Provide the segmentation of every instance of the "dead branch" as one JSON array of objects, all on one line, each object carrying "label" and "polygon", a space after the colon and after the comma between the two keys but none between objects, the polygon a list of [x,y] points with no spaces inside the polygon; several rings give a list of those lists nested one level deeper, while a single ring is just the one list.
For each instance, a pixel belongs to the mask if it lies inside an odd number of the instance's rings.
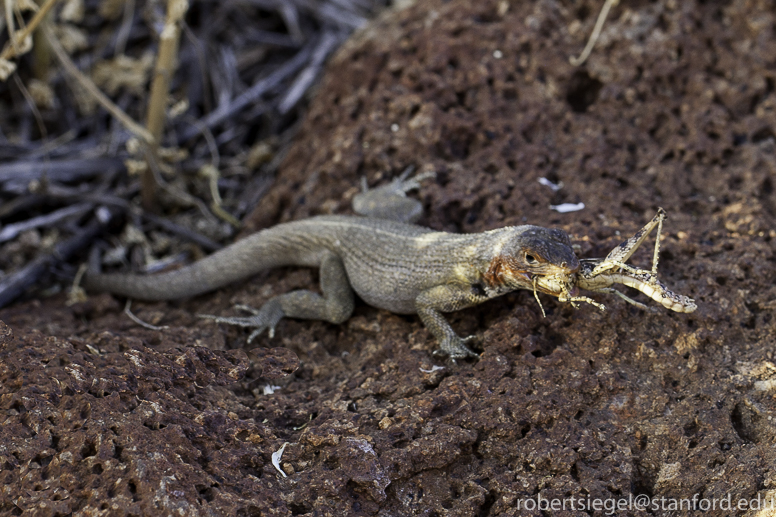
[{"label": "dead branch", "polygon": [[330,54],[342,41],[343,35],[332,31],[326,31],[322,36],[319,43],[306,67],[297,75],[297,77],[280,101],[278,105],[278,109],[279,113],[284,114],[292,109],[310,87],[321,72],[323,63]]},{"label": "dead branch", "polygon": [[0,164],[0,183],[9,181],[28,182],[41,179],[44,175],[48,180],[67,183],[79,181],[92,178],[101,174],[108,170],[125,170],[124,162],[117,158],[102,157],[104,158],[51,160],[47,161],[18,161],[6,164]]},{"label": "dead branch", "polygon": [[16,223],[4,226],[0,232],[0,242],[4,242],[13,239],[21,233],[28,230],[45,226],[51,226],[69,217],[83,214],[94,208],[94,205],[90,203],[81,203],[74,205],[68,206],[45,215],[40,216]]},{"label": "dead branch", "polygon": [[[223,104],[203,119],[199,121],[199,125],[211,128],[232,117],[237,113],[256,101],[269,91],[277,86],[283,81],[301,69],[307,62],[318,44],[317,38],[303,47],[294,57],[286,62],[268,76],[260,80],[247,90],[227,104]],[[194,136],[200,131],[196,127],[192,127],[183,133],[178,142],[182,143]]]},{"label": "dead branch", "polygon": [[84,249],[94,240],[110,221],[113,216],[108,210],[101,210],[104,214],[93,219],[83,227],[72,237],[57,244],[52,252],[38,257],[21,269],[9,275],[0,281],[0,307],[4,307],[19,297],[29,288],[39,281],[43,275],[50,271],[55,265],[67,261],[76,253]]}]

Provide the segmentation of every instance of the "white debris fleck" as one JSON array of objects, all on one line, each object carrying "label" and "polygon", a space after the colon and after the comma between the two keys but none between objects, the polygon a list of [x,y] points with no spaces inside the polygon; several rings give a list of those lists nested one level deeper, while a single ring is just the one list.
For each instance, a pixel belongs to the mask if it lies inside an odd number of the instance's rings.
[{"label": "white debris fleck", "polygon": [[394,133],[398,132],[400,128],[398,124],[395,123],[390,126],[391,131]]},{"label": "white debris fleck", "polygon": [[125,352],[124,355],[132,364],[139,368],[144,366],[144,365],[140,357],[140,352],[137,350],[130,350],[129,352]]},{"label": "white debris fleck", "polygon": [[376,457],[376,454],[370,443],[363,439],[350,437],[345,439],[347,443],[348,442],[353,444],[360,450],[365,453]]},{"label": "white debris fleck", "polygon": [[493,51],[493,54],[492,54],[495,59],[501,59],[503,58],[503,54],[501,50],[496,49],[496,50]]},{"label": "white debris fleck", "polygon": [[283,477],[287,477],[287,474],[281,469],[280,465],[280,461],[285,448],[290,443],[285,442],[278,451],[272,453],[271,457],[273,466],[281,473]]},{"label": "white debris fleck", "polygon": [[444,367],[436,365],[435,365],[430,369],[419,368],[421,372],[426,373],[432,373],[436,371],[443,370],[444,370]]},{"label": "white debris fleck", "polygon": [[95,214],[98,221],[104,224],[108,223],[112,217],[110,212],[105,206],[100,206],[95,210]]},{"label": "white debris fleck", "polygon": [[85,382],[86,380],[82,373],[75,367],[66,366],[64,369],[71,375],[76,378],[77,381],[81,382]]},{"label": "white debris fleck", "polygon": [[270,395],[274,394],[274,392],[282,388],[279,386],[268,384],[264,386],[263,390],[263,394],[266,395]]},{"label": "white debris fleck", "polygon": [[554,210],[561,213],[573,212],[583,210],[585,207],[584,203],[564,203],[559,205],[550,205],[550,209]]},{"label": "white debris fleck", "polygon": [[776,386],[776,379],[768,379],[770,380],[755,381],[754,384],[755,390],[760,391],[772,391]]},{"label": "white debris fleck", "polygon": [[562,188],[563,188],[563,184],[562,182],[554,183],[550,180],[544,177],[539,177],[538,182],[542,185],[549,187],[552,191],[556,192]]}]

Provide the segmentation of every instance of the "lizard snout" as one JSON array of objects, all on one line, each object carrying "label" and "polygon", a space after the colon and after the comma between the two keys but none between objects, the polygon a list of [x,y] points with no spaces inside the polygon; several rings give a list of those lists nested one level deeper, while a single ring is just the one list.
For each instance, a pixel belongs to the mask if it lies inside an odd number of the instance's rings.
[{"label": "lizard snout", "polygon": [[566,261],[561,262],[560,267],[566,269],[569,274],[576,273],[580,270],[580,265],[579,260],[578,260],[575,255],[574,260],[571,264]]}]

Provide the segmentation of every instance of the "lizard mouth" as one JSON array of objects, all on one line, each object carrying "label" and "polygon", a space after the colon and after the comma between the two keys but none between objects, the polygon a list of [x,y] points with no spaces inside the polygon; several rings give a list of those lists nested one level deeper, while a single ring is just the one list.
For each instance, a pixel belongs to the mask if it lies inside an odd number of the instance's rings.
[{"label": "lizard mouth", "polygon": [[576,285],[570,286],[568,280],[566,279],[561,280],[558,275],[540,276],[542,275],[534,275],[529,278],[532,284],[537,291],[557,297],[563,294],[570,296],[577,296],[579,292],[579,289]]}]

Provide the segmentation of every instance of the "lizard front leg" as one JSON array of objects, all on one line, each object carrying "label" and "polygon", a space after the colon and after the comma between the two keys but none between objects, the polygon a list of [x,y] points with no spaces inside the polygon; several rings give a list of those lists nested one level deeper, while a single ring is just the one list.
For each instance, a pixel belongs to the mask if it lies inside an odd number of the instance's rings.
[{"label": "lizard front leg", "polygon": [[487,300],[488,296],[469,285],[440,285],[424,291],[419,294],[415,301],[416,310],[427,329],[432,333],[439,343],[440,351],[448,354],[451,359],[470,357],[478,357],[478,355],[469,349],[464,343],[475,339],[475,335],[464,338],[458,336],[443,316],[441,312],[451,312],[478,304]]},{"label": "lizard front leg", "polygon": [[357,214],[369,217],[411,223],[415,223],[423,214],[422,204],[417,200],[407,197],[406,193],[420,188],[420,181],[435,176],[434,172],[428,171],[409,178],[415,167],[410,166],[403,173],[388,184],[369,190],[366,185],[365,177],[362,191],[353,198],[352,205],[353,209]]},{"label": "lizard front leg", "polygon": [[284,317],[327,321],[336,324],[342,323],[350,317],[354,308],[354,293],[350,286],[344,266],[339,256],[334,253],[327,253],[320,264],[320,285],[323,296],[308,290],[297,290],[274,297],[265,303],[260,309],[256,310],[241,306],[254,314],[248,317],[220,317],[206,315],[202,316],[222,323],[255,328],[248,340],[249,343],[267,328],[271,338],[274,334],[275,325]]}]

